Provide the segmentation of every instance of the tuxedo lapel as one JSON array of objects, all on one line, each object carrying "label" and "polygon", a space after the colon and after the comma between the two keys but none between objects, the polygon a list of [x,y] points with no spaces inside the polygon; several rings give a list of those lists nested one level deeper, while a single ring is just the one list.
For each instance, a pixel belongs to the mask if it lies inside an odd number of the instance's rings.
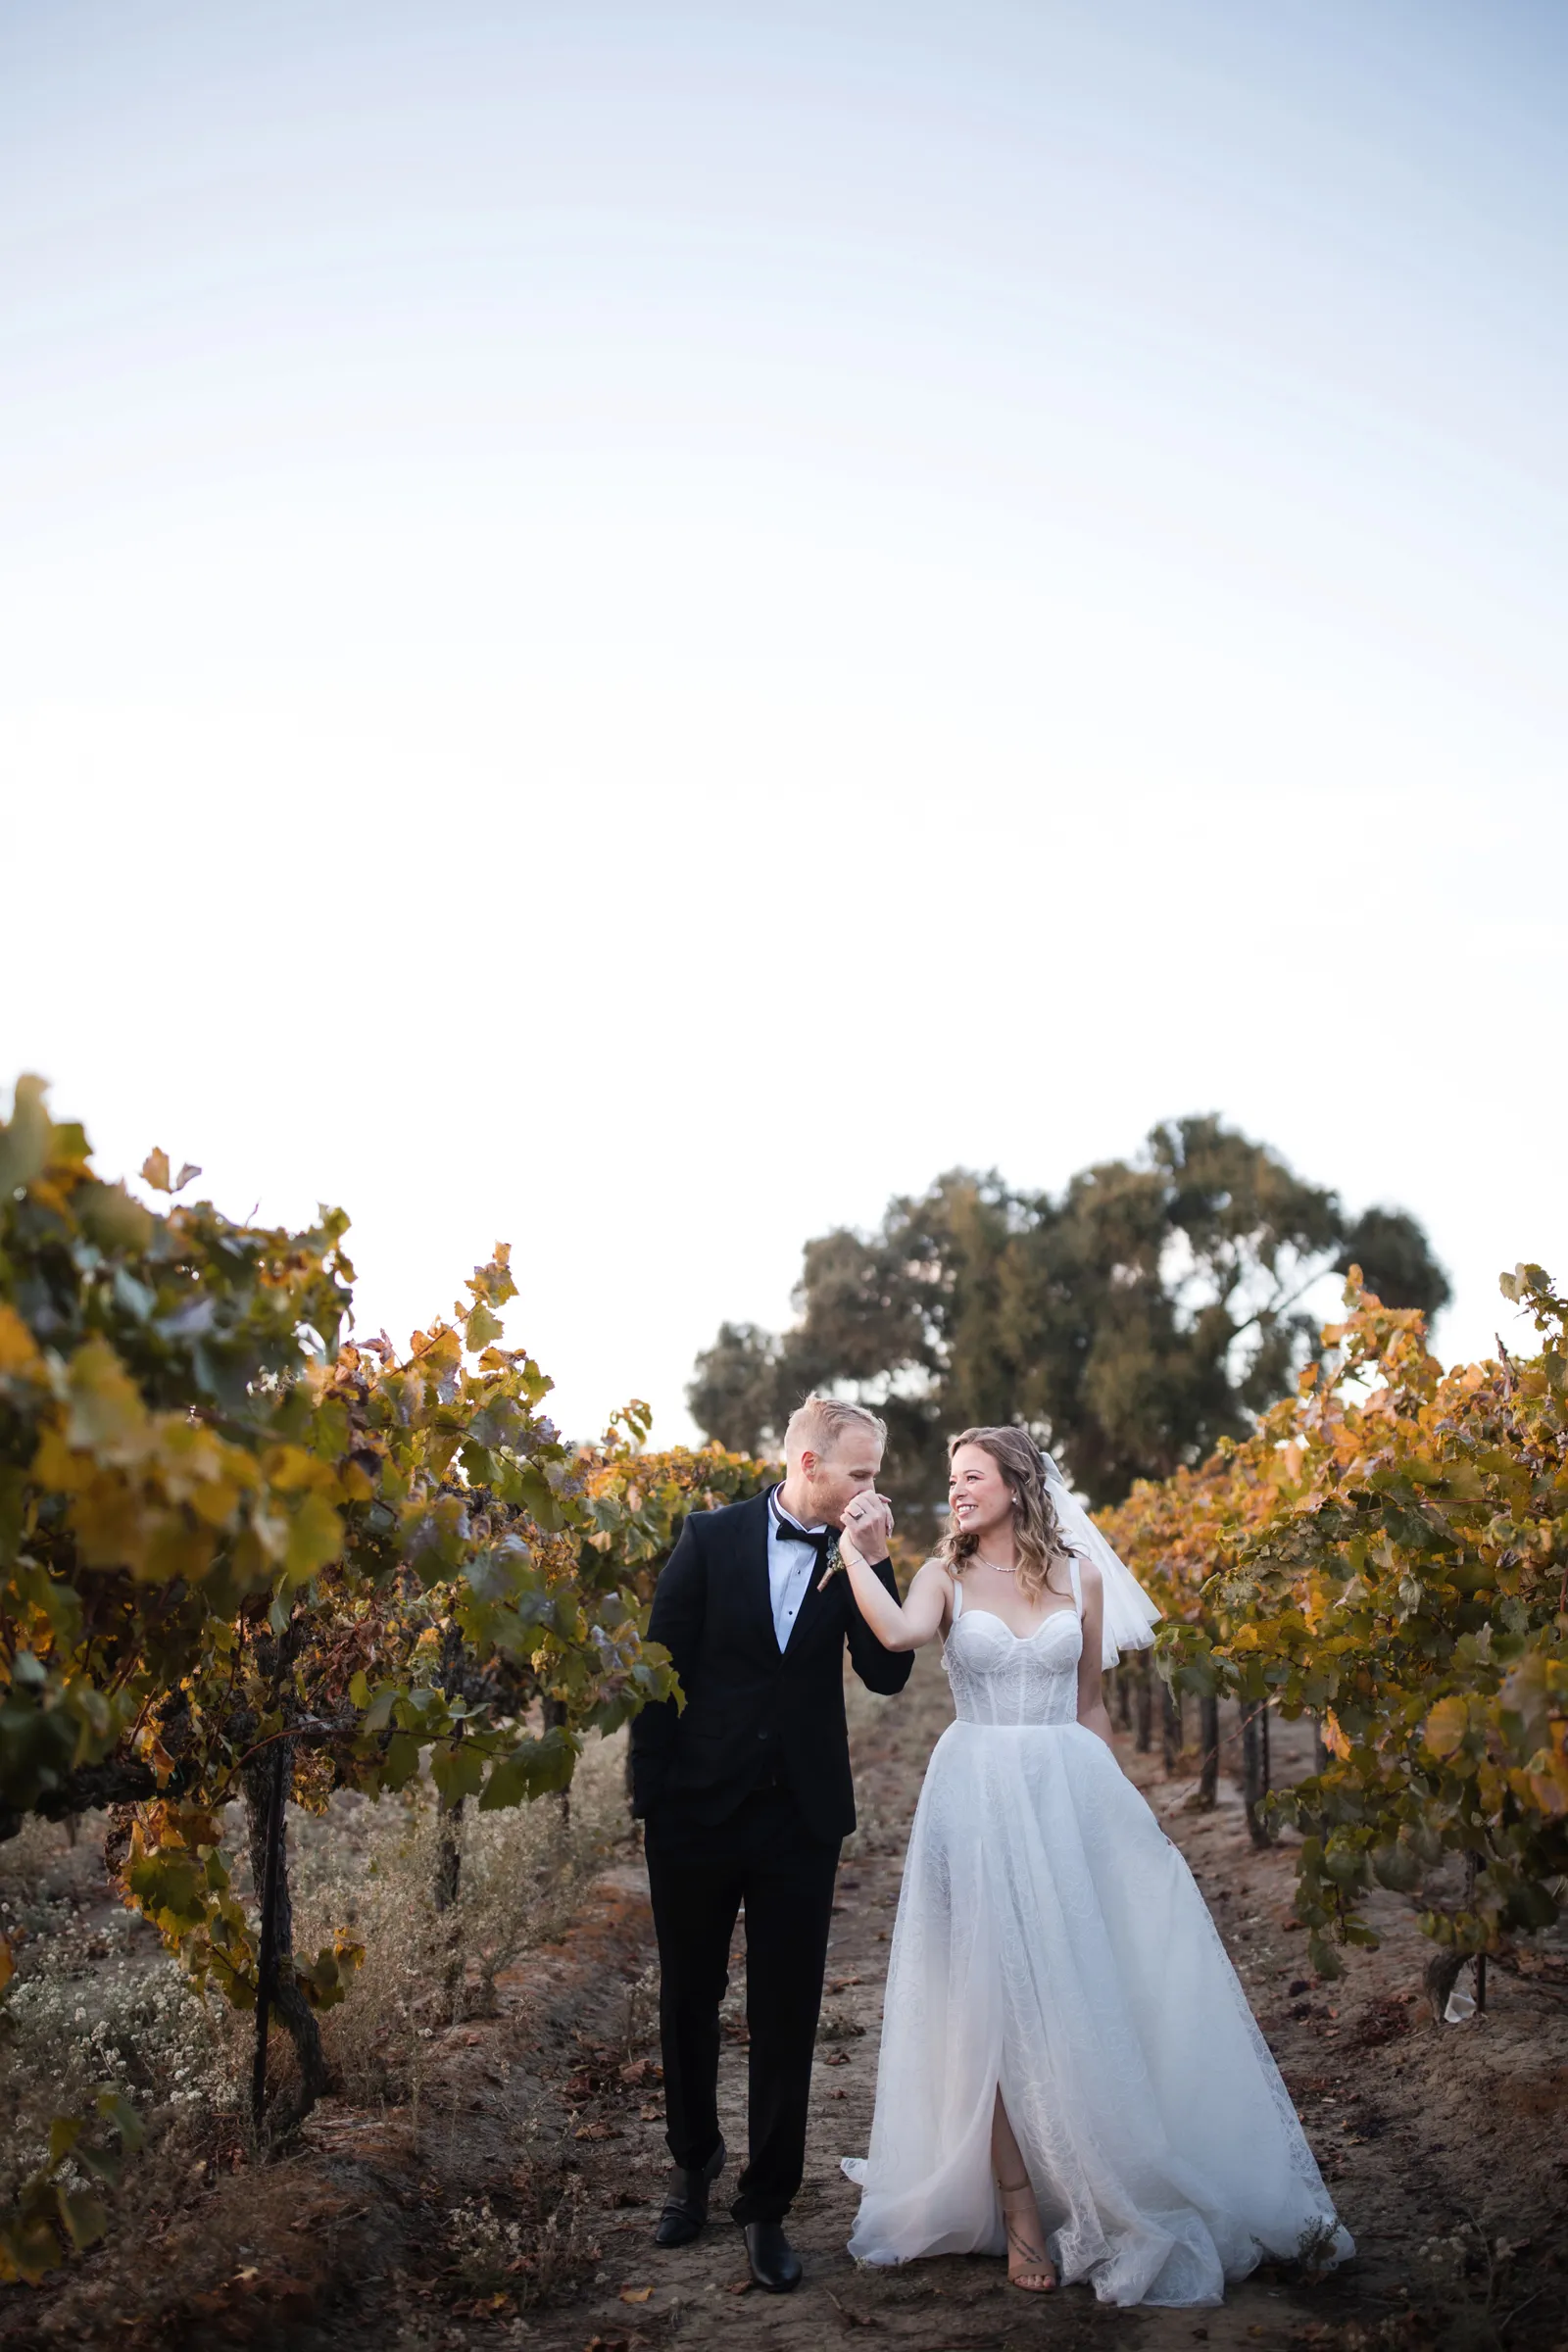
[{"label": "tuxedo lapel", "polygon": [[737,1531],[740,1538],[738,1564],[742,1592],[742,1618],[748,1633],[763,1641],[768,1650],[777,1654],[777,1641],[773,1623],[768,1561],[767,1527],[768,1501],[766,1492],[746,1506],[743,1524]]}]

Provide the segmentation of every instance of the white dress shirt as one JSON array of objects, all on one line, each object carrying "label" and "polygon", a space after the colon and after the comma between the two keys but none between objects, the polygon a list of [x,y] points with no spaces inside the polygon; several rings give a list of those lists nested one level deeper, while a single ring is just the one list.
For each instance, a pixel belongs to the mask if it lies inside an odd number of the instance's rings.
[{"label": "white dress shirt", "polygon": [[[782,1505],[780,1489],[769,1495],[767,1538],[767,1556],[771,1608],[776,1638],[782,1653],[813,1574],[817,1571],[819,1555],[815,1548],[780,1538],[777,1525],[780,1517],[797,1527],[807,1526]],[[807,1531],[819,1534],[823,1523]]]}]

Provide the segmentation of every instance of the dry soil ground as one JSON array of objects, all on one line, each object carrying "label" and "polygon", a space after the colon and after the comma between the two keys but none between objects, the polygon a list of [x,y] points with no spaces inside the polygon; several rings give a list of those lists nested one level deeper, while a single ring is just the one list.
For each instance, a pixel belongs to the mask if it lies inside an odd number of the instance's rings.
[{"label": "dry soil ground", "polygon": [[[791,2224],[807,2277],[792,2298],[748,2291],[740,2234],[721,2213],[695,2246],[666,2256],[649,2241],[664,2180],[646,1885],[634,1853],[607,1873],[568,1938],[513,1973],[498,2016],[454,2030],[433,2046],[417,2112],[358,2113],[326,2101],[293,2153],[269,2168],[209,2162],[179,2199],[85,2263],[68,2288],[0,2295],[0,2338],[14,2345],[381,2347],[396,2352],[518,2344],[531,2352],[651,2352],[667,2345],[785,2352],[846,2341],[921,2352],[976,2352],[1050,2345],[1152,2352],[1174,2347],[1475,2348],[1537,2352],[1568,2342],[1568,2270],[1559,2219],[1568,2173],[1561,2124],[1568,2087],[1568,2004],[1559,1975],[1494,1970],[1487,2015],[1463,2026],[1438,2026],[1418,1998],[1425,1946],[1402,1900],[1378,1898],[1385,1942],[1333,1986],[1307,1982],[1288,1851],[1253,1852],[1232,1784],[1212,1814],[1186,1809],[1193,1782],[1125,1747],[1122,1759],[1186,1852],[1219,1922],[1360,2252],[1352,2266],[1315,2284],[1261,2271],[1217,2311],[1103,2311],[1082,2287],[1036,2300],[1007,2289],[997,2262],[951,2258],[881,2273],[856,2269],[843,2250],[855,2199],[837,2159],[867,2144],[885,1962],[906,1833],[927,1752],[949,1715],[946,1679],[928,1651],[902,1699],[853,1703],[862,1827],[845,1852],[814,2088],[807,2180]],[[722,2115],[731,2149],[744,2148],[744,2026],[732,1995]],[[1302,1769],[1289,1733],[1276,1736],[1276,1770]],[[542,2243],[551,2300],[533,2297]]]}]

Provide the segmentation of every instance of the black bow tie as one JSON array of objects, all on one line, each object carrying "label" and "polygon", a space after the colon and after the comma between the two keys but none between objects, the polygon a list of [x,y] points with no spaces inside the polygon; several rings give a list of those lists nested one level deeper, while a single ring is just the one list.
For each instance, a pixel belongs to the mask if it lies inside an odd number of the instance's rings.
[{"label": "black bow tie", "polygon": [[780,1540],[794,1542],[809,1545],[820,1558],[824,1556],[837,1531],[827,1527],[816,1531],[808,1531],[774,1513],[774,1522],[776,1533]]}]

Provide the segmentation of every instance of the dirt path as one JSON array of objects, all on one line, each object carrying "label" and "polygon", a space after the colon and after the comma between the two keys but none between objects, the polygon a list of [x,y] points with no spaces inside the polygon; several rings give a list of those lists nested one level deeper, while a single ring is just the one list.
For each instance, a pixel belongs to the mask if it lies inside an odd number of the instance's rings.
[{"label": "dirt path", "polygon": [[[1550,1982],[1495,1973],[1489,2014],[1466,2027],[1435,2027],[1413,1997],[1427,1949],[1405,1903],[1380,1897],[1384,1946],[1328,1988],[1307,1982],[1287,1853],[1252,1851],[1233,1787],[1213,1814],[1184,1810],[1192,1784],[1124,1746],[1123,1761],[1196,1869],[1361,2253],[1353,2266],[1313,2287],[1259,2272],[1218,2312],[1103,2311],[1082,2287],[1034,2302],[1005,2286],[1000,2263],[952,2257],[883,2273],[856,2269],[843,2250],[856,2200],[837,2159],[867,2146],[884,1973],[908,1824],[931,1744],[951,1713],[938,1658],[926,1651],[902,1698],[879,1702],[855,1689],[852,1711],[861,1827],[845,1852],[813,2093],[807,2179],[790,2226],[807,2277],[791,2298],[748,2292],[741,2237],[722,2211],[735,2176],[727,2173],[712,2226],[692,2248],[662,2255],[650,2243],[666,2169],[657,2074],[652,1936],[641,1864],[631,1856],[606,1875],[570,1936],[503,1980],[501,2012],[433,2039],[417,2107],[370,2115],[325,2101],[291,2159],[268,2168],[210,2166],[173,2207],[147,2214],[136,2245],[92,2256],[66,2291],[0,2297],[0,2339],[19,2346],[113,2343],[132,2352],[237,2344],[317,2348],[372,2341],[386,2352],[452,2352],[481,2344],[549,2352],[649,2352],[663,2345],[792,2352],[844,2340],[950,2352],[1033,2346],[1238,2347],[1540,2352],[1568,2338],[1568,2269],[1557,2216],[1568,2180],[1558,2130],[1568,2086],[1568,2001]],[[721,2081],[721,2117],[731,2150],[744,2149],[744,2033],[736,1969]],[[1305,1763],[1288,1727],[1275,1747],[1281,1778]]]},{"label": "dirt path", "polygon": [[[1223,2311],[1128,2313],[1102,2310],[1083,2289],[1035,2305],[1004,2285],[998,2263],[953,2257],[881,2274],[856,2269],[843,2251],[856,2198],[836,2160],[868,2144],[883,1981],[907,1828],[930,1747],[952,1712],[937,1655],[923,1652],[907,1693],[893,1702],[859,1698],[854,1710],[861,1828],[845,1854],[813,2099],[807,2180],[790,2225],[808,2276],[791,2299],[734,2292],[746,2276],[736,2231],[721,2220],[692,2248],[662,2256],[647,2244],[664,2163],[660,2122],[644,2123],[630,2177],[649,2191],[606,2230],[603,2292],[536,2324],[539,2352],[581,2352],[597,2333],[604,2345],[644,2340],[796,2352],[845,2337],[943,2352],[1043,2343],[1139,2347],[1298,2345],[1552,2344],[1561,2341],[1564,2305],[1553,2238],[1568,2167],[1559,2163],[1552,2119],[1568,2081],[1568,2030],[1559,1996],[1495,1976],[1488,2016],[1471,2027],[1436,2029],[1412,1995],[1427,1949],[1404,1903],[1382,1903],[1383,1950],[1356,1957],[1341,1986],[1315,1987],[1302,1976],[1305,1936],[1291,1924],[1293,1876],[1287,1853],[1252,1851],[1234,1783],[1211,1815],[1186,1810],[1192,1780],[1162,1781],[1158,1760],[1124,1747],[1123,1761],[1196,1869],[1362,2253],[1345,2274],[1307,2288],[1263,2272],[1238,2287]],[[744,2051],[738,2032],[720,2091],[728,2144],[744,2148]],[[1304,1732],[1279,1727],[1275,1769],[1286,1778],[1306,1767]],[[648,2288],[648,2301],[627,2305],[620,2292]],[[1500,2334],[1510,2311],[1536,2298]]]}]

